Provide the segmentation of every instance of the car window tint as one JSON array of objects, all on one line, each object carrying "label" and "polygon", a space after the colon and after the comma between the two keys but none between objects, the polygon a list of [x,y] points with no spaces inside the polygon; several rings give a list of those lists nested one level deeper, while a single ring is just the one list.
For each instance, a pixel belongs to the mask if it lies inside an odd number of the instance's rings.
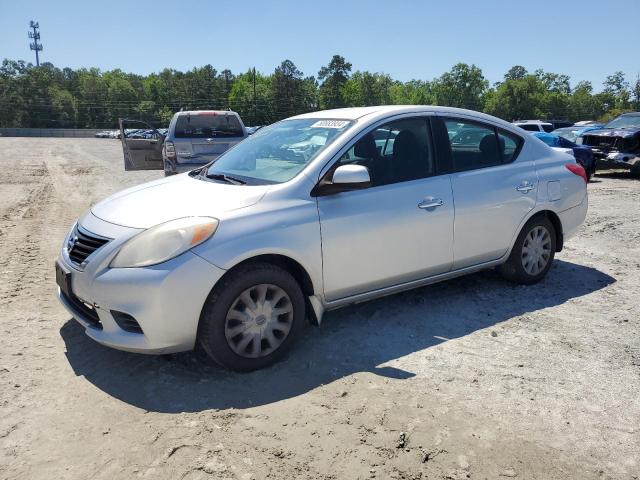
[{"label": "car window tint", "polygon": [[220,114],[212,112],[201,112],[199,113],[179,115],[176,122],[174,137],[179,138],[200,138],[223,137],[242,137],[244,134],[242,127],[236,115],[230,114]]},{"label": "car window tint", "polygon": [[[498,165],[502,163],[502,149],[495,131],[492,126],[465,120],[461,120],[445,119],[445,125],[448,133],[453,163],[453,169],[457,171],[466,170],[485,167],[494,165]],[[452,136],[451,132],[456,132]]]},{"label": "car window tint", "polygon": [[522,141],[522,139],[512,134],[505,131],[499,130],[498,133],[498,137],[500,145],[503,151],[503,163],[508,163],[514,160]]},{"label": "car window tint", "polygon": [[539,129],[537,125],[535,124],[522,124],[517,126],[527,131],[539,131]]},{"label": "car window tint", "polygon": [[553,125],[542,125],[543,130],[548,133],[552,132],[554,129]]},{"label": "car window tint", "polygon": [[395,121],[376,128],[357,141],[340,159],[340,164],[353,164],[362,165],[368,168],[373,186],[378,186],[428,177],[434,173],[434,163],[427,118],[412,118]]}]

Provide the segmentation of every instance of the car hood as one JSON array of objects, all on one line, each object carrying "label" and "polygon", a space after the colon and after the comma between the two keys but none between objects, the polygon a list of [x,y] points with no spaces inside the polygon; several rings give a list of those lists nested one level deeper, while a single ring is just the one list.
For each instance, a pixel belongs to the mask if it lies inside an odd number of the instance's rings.
[{"label": "car hood", "polygon": [[598,136],[607,137],[619,137],[623,138],[632,137],[640,133],[640,128],[629,128],[621,129],[605,128],[601,128],[603,129],[592,130],[584,133],[584,135]]},{"label": "car hood", "polygon": [[217,217],[223,213],[253,205],[261,199],[268,189],[269,185],[253,186],[227,184],[193,178],[187,174],[182,174],[143,184],[121,191],[94,205],[91,209],[93,215],[107,222],[133,228],[146,228],[175,219],[192,216],[206,216]]}]

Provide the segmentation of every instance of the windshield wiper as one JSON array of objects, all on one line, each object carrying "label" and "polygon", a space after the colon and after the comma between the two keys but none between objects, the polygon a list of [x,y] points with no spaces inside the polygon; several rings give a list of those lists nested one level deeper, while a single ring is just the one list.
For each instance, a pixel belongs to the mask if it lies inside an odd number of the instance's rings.
[{"label": "windshield wiper", "polygon": [[208,173],[210,174],[205,174],[206,178],[217,180],[236,185],[245,185],[247,182],[244,181],[234,177],[224,174]]}]

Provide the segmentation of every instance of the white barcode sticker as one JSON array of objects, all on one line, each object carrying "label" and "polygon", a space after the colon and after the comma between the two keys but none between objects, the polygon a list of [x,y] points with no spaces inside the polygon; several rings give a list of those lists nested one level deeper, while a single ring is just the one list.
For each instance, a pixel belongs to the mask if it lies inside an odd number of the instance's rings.
[{"label": "white barcode sticker", "polygon": [[310,128],[329,128],[340,129],[345,127],[349,122],[344,120],[320,120],[312,124]]}]

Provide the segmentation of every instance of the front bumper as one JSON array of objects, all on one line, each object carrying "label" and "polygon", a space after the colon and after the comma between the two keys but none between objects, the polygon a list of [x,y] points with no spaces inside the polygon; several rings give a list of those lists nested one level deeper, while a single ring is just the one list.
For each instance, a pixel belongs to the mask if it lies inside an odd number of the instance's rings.
[{"label": "front bumper", "polygon": [[593,149],[594,156],[596,159],[597,168],[620,168],[629,169],[640,168],[640,154],[619,152],[615,151],[602,151],[604,150]]},{"label": "front bumper", "polygon": [[[71,272],[71,286],[73,294],[85,304],[91,306],[99,319],[99,324],[58,289],[58,296],[62,304],[83,327],[89,337],[106,346],[127,351],[153,354],[170,353],[194,349],[201,310],[211,289],[225,272],[190,251],[162,264],[143,268],[108,268],[109,263],[123,242],[117,238],[98,251],[82,271],[70,261],[63,249],[57,261]],[[113,311],[126,313],[134,318],[141,328],[142,334],[123,330],[114,319]],[[105,235],[104,231],[98,233]]]}]

